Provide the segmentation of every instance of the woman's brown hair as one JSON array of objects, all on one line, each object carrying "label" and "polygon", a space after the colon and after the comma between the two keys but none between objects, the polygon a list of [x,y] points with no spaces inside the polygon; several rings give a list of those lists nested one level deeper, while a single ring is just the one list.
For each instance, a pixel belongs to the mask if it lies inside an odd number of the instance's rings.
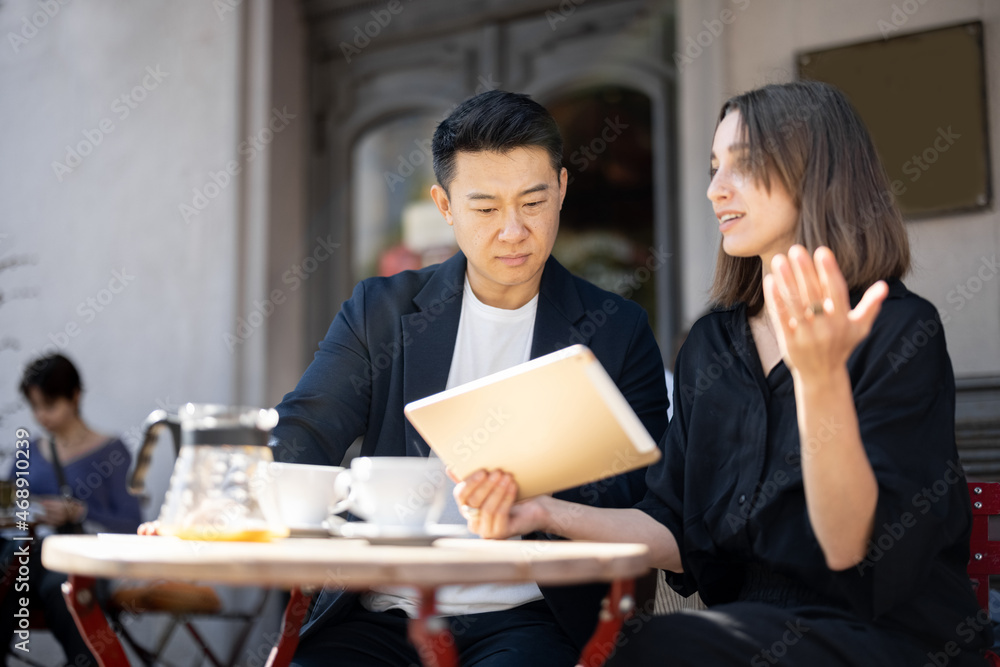
[{"label": "woman's brown hair", "polygon": [[[732,98],[723,105],[718,123],[732,111],[740,112],[742,138],[748,144],[751,176],[770,192],[774,178],[788,191],[800,213],[796,241],[812,252],[821,245],[831,248],[851,290],[864,289],[878,280],[903,277],[910,267],[908,235],[890,189],[889,181],[864,124],[843,93],[828,84],[806,81],[763,87]],[[721,242],[710,296],[715,304],[727,308],[744,301],[752,315],[763,306],[761,263],[760,257],[731,257],[723,251]]]}]

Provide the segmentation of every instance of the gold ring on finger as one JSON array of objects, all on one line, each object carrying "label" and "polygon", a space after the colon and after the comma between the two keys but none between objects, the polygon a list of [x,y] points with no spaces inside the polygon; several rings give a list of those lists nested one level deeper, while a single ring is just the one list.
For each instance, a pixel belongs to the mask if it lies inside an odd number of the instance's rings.
[{"label": "gold ring on finger", "polygon": [[815,316],[826,314],[825,313],[823,302],[819,301],[810,303],[807,310]]}]

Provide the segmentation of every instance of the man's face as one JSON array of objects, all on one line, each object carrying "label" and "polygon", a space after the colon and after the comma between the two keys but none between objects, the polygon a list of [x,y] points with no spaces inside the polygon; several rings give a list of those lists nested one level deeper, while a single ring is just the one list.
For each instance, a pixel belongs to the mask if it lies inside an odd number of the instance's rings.
[{"label": "man's face", "polygon": [[528,302],[538,291],[543,267],[550,254],[558,231],[559,215],[566,190],[567,173],[564,167],[559,174],[553,169],[547,152],[539,147],[519,147],[507,153],[483,152],[457,152],[454,176],[447,193],[438,185],[432,186],[431,195],[448,224],[453,226],[458,246],[467,257],[469,282],[476,296],[487,305],[503,308],[516,308]]}]

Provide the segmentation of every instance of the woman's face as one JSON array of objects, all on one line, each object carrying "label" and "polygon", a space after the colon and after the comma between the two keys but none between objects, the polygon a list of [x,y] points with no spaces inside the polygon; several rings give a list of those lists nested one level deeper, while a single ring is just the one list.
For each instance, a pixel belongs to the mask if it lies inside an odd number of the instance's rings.
[{"label": "woman's face", "polygon": [[52,398],[47,396],[36,386],[30,386],[28,390],[29,400],[33,414],[37,422],[49,433],[57,433],[73,422],[77,414],[77,402],[63,397]]},{"label": "woman's face", "polygon": [[729,255],[739,257],[761,256],[766,271],[774,254],[786,252],[795,243],[799,212],[790,195],[776,178],[771,178],[770,192],[753,178],[748,147],[743,141],[740,113],[732,110],[720,123],[714,137],[711,158],[711,179],[707,193],[719,223],[723,239],[723,250]]}]

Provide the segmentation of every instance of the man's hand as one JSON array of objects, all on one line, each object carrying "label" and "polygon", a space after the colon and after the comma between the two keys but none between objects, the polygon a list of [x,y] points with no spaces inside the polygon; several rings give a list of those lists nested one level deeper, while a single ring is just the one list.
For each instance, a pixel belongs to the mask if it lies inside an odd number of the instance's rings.
[{"label": "man's hand", "polygon": [[503,539],[540,530],[547,524],[548,512],[545,506],[546,496],[515,503],[518,491],[516,483],[511,475],[498,470],[489,473],[479,470],[457,484],[454,493],[455,499],[467,521],[469,530],[489,539]]}]

